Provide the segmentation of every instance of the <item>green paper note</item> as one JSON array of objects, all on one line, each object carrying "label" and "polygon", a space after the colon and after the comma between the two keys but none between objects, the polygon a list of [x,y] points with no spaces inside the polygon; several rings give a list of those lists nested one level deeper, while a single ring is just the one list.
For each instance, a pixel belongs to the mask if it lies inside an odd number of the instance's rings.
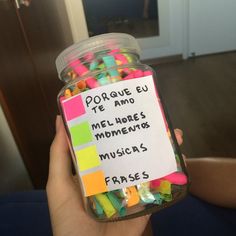
[{"label": "green paper note", "polygon": [[70,131],[72,142],[73,146],[77,146],[85,144],[92,141],[93,139],[93,138],[92,134],[90,130],[90,126],[88,122],[84,122],[74,126],[73,126],[69,129]]}]

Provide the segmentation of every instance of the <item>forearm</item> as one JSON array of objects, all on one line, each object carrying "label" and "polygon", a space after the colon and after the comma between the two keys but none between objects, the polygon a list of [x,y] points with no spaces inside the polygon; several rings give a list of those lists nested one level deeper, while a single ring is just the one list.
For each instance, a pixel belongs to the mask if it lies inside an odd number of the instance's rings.
[{"label": "forearm", "polygon": [[236,208],[236,183],[235,185],[236,177],[236,159],[232,158],[191,158],[186,160],[187,168],[189,173],[191,182],[190,191],[192,194],[210,203],[225,207]]}]

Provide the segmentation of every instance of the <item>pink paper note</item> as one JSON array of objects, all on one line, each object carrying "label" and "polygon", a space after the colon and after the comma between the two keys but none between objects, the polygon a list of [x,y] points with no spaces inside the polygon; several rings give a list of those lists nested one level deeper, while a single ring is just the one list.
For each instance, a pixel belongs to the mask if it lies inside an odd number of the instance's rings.
[{"label": "pink paper note", "polygon": [[68,100],[62,102],[63,111],[65,116],[66,121],[69,121],[78,117],[84,114],[85,113],[85,109],[83,104],[81,96],[75,96],[77,97],[73,97]]}]

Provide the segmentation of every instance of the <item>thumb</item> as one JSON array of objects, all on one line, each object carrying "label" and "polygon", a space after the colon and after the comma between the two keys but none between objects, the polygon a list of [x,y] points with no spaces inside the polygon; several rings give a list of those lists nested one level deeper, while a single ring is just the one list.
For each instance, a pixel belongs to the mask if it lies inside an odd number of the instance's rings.
[{"label": "thumb", "polygon": [[50,153],[49,174],[49,180],[53,178],[54,179],[62,180],[72,176],[71,167],[71,160],[69,152],[69,148],[67,140],[66,132],[61,118],[60,116],[57,116],[56,121],[56,134],[50,149]]},{"label": "thumb", "polygon": [[183,131],[179,129],[175,129],[174,131],[176,139],[179,145],[181,145],[183,142]]}]

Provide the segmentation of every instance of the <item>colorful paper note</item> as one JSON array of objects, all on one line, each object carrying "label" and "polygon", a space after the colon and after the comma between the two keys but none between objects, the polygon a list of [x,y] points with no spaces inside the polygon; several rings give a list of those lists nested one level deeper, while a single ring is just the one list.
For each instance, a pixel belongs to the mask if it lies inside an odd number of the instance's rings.
[{"label": "colorful paper note", "polygon": [[89,196],[104,192],[108,191],[105,181],[105,177],[103,171],[98,171],[88,174],[82,176],[82,180],[85,192],[85,196]]},{"label": "colorful paper note", "polygon": [[94,146],[90,146],[75,152],[75,153],[77,160],[78,166],[80,171],[84,171],[89,169],[92,168],[99,166],[101,164],[98,152],[97,151],[95,144]]},{"label": "colorful paper note", "polygon": [[71,99],[67,100],[63,102],[62,103],[63,110],[65,117],[66,121],[69,121],[78,117],[79,117],[85,113],[85,110],[81,96],[76,96],[78,97],[74,97]]},{"label": "colorful paper note", "polygon": [[90,126],[88,122],[86,121],[77,125],[70,127],[70,132],[73,146],[77,146],[85,144],[92,141],[93,139],[93,138],[92,134],[90,130]]}]

